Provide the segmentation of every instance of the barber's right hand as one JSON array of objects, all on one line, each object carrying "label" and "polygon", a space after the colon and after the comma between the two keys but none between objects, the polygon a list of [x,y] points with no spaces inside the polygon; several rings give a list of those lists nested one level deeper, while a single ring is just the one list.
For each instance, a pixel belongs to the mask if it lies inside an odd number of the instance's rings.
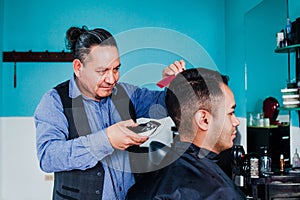
[{"label": "barber's right hand", "polygon": [[127,121],[122,121],[112,125],[113,126],[109,126],[106,130],[109,141],[113,147],[117,149],[124,150],[133,145],[139,145],[145,142],[148,138],[147,136],[142,136],[135,133],[129,129],[127,128],[130,127],[139,125],[132,120],[125,120]]}]

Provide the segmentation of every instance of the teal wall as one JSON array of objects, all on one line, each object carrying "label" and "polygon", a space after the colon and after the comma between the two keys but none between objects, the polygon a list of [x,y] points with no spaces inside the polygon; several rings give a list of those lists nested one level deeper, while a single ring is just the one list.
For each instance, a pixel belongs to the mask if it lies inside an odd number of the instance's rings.
[{"label": "teal wall", "polygon": [[[287,60],[286,55],[274,53],[276,42],[275,34],[284,27],[286,19],[285,0],[209,0],[191,0],[185,3],[177,0],[127,1],[112,0],[108,1],[91,0],[74,2],[70,0],[62,1],[54,0],[50,2],[31,0],[25,2],[18,0],[4,0],[4,7],[1,18],[0,41],[0,51],[29,51],[60,51],[65,50],[64,41],[65,33],[68,27],[86,25],[91,28],[104,27],[116,35],[120,35],[138,28],[149,27],[159,27],[169,30],[173,30],[200,45],[221,72],[230,76],[230,85],[234,92],[237,103],[237,115],[245,118],[247,111],[261,112],[263,99],[269,96],[273,96],[281,102],[280,88],[285,87],[287,75]],[[71,63],[17,63],[17,87],[13,88],[13,63],[0,63],[1,81],[1,116],[32,116],[37,104],[44,93],[57,84],[69,78],[72,74]],[[185,58],[189,62],[188,56],[177,52],[146,48],[142,51],[133,51],[121,56],[123,78],[138,84],[146,78],[153,78],[154,82],[160,78],[161,72],[160,67],[172,63],[174,59]],[[300,16],[300,5],[299,0],[290,0],[290,15],[292,20]],[[126,40],[121,40],[120,46],[126,46],[151,37],[148,32]],[[179,48],[188,49],[189,45],[184,46],[170,31],[170,37],[164,35],[163,43],[174,41],[173,46],[178,45]],[[140,75],[140,70],[135,70],[135,77],[125,76],[134,69],[143,65],[148,68],[145,76]],[[186,50],[187,54],[197,56],[193,50]],[[154,83],[148,82],[141,84],[153,87]],[[150,68],[156,69],[151,72]]]},{"label": "teal wall", "polygon": [[[3,75],[2,70],[2,53],[0,55],[0,81],[1,79],[0,86],[0,116],[2,116],[2,110],[3,106],[2,102],[3,96],[3,85],[2,80]],[[3,4],[4,6],[3,1],[0,1],[0,37],[1,39],[2,38],[3,30]],[[3,199],[3,184],[1,180],[0,183],[0,199]],[[3,156],[3,148],[1,143],[0,154],[0,158],[1,160]],[[3,177],[2,171],[3,169],[3,165],[0,165],[0,176]],[[0,48],[0,52],[2,52],[2,47],[3,42],[0,38]],[[3,135],[2,131],[0,131],[0,141],[3,141]],[[3,130],[2,129],[2,121],[0,118],[0,130]]]},{"label": "teal wall", "polygon": [[294,20],[299,17],[300,17],[300,1],[298,0],[289,0],[289,11],[290,17],[293,21]]},{"label": "teal wall", "polygon": [[[3,106],[2,100],[3,98],[3,75],[2,60],[2,53],[0,55],[0,116],[2,116]],[[2,52],[3,47],[3,39],[2,41],[3,35],[3,25],[4,11],[3,13],[4,2],[2,1],[0,1],[0,39],[0,52]],[[1,120],[0,122],[0,129],[1,127]]]},{"label": "teal wall", "polygon": [[[136,28],[151,27],[159,27],[174,30],[193,40],[203,47],[222,73],[225,73],[225,33],[224,0],[212,0],[208,1],[191,0],[187,3],[177,0],[126,1],[116,0],[105,1],[95,0],[80,0],[75,2],[70,0],[62,1],[57,0],[47,1],[30,0],[26,1],[16,0],[4,0],[3,29],[3,51],[29,51],[60,51],[65,50],[64,43],[65,32],[71,26],[79,26],[86,25],[90,28],[104,27],[116,35]],[[13,88],[13,63],[2,63],[3,77],[1,81],[3,88],[3,97],[2,116],[32,116],[36,106],[43,94],[58,83],[67,79],[72,75],[72,68],[70,63],[17,63],[17,87]],[[147,50],[129,54],[121,58],[122,66],[121,73],[125,73],[138,65],[153,63],[157,63],[161,65],[167,65],[183,56],[175,53],[148,49]],[[160,69],[153,78],[158,79],[161,75]],[[144,38],[150,37],[145,34],[137,37]],[[140,79],[150,74],[140,75]],[[181,42],[174,40],[173,45]],[[133,38],[130,42],[134,43],[136,38]]]}]

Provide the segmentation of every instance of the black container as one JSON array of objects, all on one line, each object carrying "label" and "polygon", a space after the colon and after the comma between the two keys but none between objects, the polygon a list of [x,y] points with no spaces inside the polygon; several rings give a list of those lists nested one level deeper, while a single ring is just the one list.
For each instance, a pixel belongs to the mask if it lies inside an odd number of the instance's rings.
[{"label": "black container", "polygon": [[300,17],[298,18],[293,22],[292,23],[292,32],[293,40],[294,44],[300,44]]}]

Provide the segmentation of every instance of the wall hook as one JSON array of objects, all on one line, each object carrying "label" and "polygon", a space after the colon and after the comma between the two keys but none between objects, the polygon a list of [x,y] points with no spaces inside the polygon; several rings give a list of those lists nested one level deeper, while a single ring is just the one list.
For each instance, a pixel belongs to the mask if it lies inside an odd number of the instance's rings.
[{"label": "wall hook", "polygon": [[14,62],[14,88],[16,88],[17,84],[17,72],[16,69],[17,71],[16,66],[16,62]]}]

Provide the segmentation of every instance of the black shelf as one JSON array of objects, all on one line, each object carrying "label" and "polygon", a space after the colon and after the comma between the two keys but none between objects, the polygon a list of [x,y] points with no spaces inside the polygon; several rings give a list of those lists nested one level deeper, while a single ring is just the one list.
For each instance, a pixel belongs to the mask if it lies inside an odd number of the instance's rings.
[{"label": "black shelf", "polygon": [[[288,79],[290,83],[290,64],[291,66],[290,58],[291,60],[290,54],[293,53],[295,54],[295,75],[296,83],[300,82],[300,44],[296,44],[288,46],[274,49],[275,53],[286,53],[288,56]],[[289,111],[294,111],[298,112],[298,116],[299,124],[300,126],[300,107],[295,107],[289,108],[285,107],[281,107],[277,109],[280,110],[285,110],[291,112]]]},{"label": "black shelf", "polygon": [[279,107],[278,110],[282,110],[293,111],[300,111],[300,107],[290,107],[292,108],[284,107]]},{"label": "black shelf", "polygon": [[285,46],[287,47],[277,48],[275,49],[275,53],[291,53],[295,52],[300,48],[300,44],[294,44],[296,45]]}]

